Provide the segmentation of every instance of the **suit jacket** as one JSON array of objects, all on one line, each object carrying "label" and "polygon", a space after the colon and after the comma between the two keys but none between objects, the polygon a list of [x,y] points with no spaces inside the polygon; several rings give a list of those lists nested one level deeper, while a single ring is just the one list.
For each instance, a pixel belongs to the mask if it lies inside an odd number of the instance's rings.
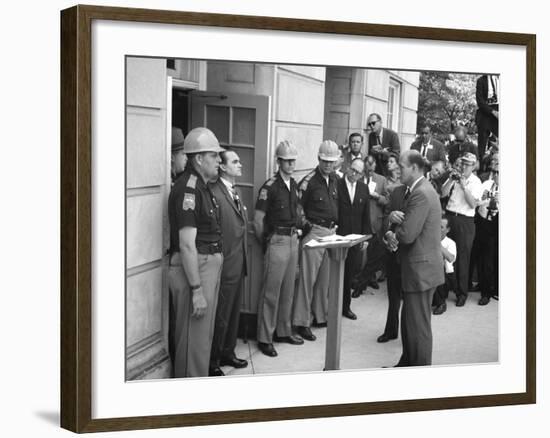
[{"label": "suit jacket", "polygon": [[[210,184],[211,189],[219,205],[220,213],[222,236],[223,253],[224,257],[223,268],[223,272],[239,272],[240,267],[234,264],[241,260],[241,254],[242,254],[244,266],[244,275],[247,275],[247,238],[248,220],[246,207],[241,203],[241,212],[237,207],[231,194],[221,179],[219,179],[215,182]],[[236,190],[241,199],[241,195],[237,187]]]},{"label": "suit jacket", "polygon": [[478,114],[476,114],[476,118],[479,117],[479,112],[487,116],[493,117],[492,112],[493,109],[499,109],[496,105],[493,106],[488,103],[488,92],[489,88],[487,75],[483,75],[477,79],[476,84],[476,101],[478,108]]},{"label": "suit jacket", "polygon": [[[437,140],[432,138],[430,141],[430,145],[426,152],[426,159],[432,163],[436,161],[446,161],[446,157],[445,148],[443,144]],[[410,149],[415,150],[422,152],[422,141],[423,140],[419,139],[411,144]]]},{"label": "suit jacket", "polygon": [[338,180],[337,186],[339,194],[338,198],[339,206],[338,234],[343,235],[352,234],[372,234],[370,220],[369,206],[370,202],[370,198],[367,185],[359,180],[356,184],[354,199],[352,204],[345,178]]},{"label": "suit jacket", "polygon": [[443,259],[441,249],[441,209],[438,195],[432,185],[423,177],[417,184],[403,204],[405,215],[403,223],[397,226],[395,231],[399,246],[399,257],[401,265],[402,287],[404,292],[415,292],[424,291],[438,286],[444,283],[444,274]]},{"label": "suit jacket", "polygon": [[[388,148],[388,152],[377,153],[373,151],[372,153],[376,159],[376,171],[378,174],[385,175],[387,174],[387,163],[389,156],[389,152],[393,152],[398,156],[400,153],[400,147],[399,136],[395,131],[386,128],[382,128],[382,134],[381,143],[383,148]],[[378,141],[375,133],[371,132],[368,137],[368,152],[371,153],[372,147],[378,144]]]},{"label": "suit jacket", "polygon": [[407,186],[400,184],[394,188],[389,197],[389,200],[387,204],[384,208],[383,227],[383,231],[384,235],[387,231],[389,231],[391,226],[389,223],[389,214],[393,211],[403,211],[404,196],[405,196]]},{"label": "suit jacket", "polygon": [[[388,202],[388,196],[387,181],[385,177],[373,172],[372,179],[376,184],[375,192],[381,196],[378,200],[370,198],[370,219],[372,232],[377,234],[381,233],[384,213],[384,207]],[[367,182],[368,178],[365,178],[365,182]]]}]

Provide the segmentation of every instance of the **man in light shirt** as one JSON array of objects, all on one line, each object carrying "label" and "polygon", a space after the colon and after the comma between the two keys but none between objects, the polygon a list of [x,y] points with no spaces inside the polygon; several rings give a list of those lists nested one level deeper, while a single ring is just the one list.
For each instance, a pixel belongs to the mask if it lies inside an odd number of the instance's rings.
[{"label": "man in light shirt", "polygon": [[456,258],[456,245],[454,241],[447,236],[450,230],[448,218],[443,214],[441,221],[441,249],[444,262],[445,283],[437,287],[432,301],[433,313],[435,315],[439,315],[443,313],[447,310],[446,301],[450,290],[455,291],[456,289],[456,279],[454,271],[454,262]]},{"label": "man in light shirt", "polygon": [[475,233],[475,224],[474,220],[475,210],[482,196],[482,185],[480,180],[473,172],[477,162],[477,157],[473,153],[467,152],[459,159],[442,188],[442,196],[449,196],[446,208],[446,214],[449,219],[450,229],[449,237],[455,241],[457,248],[457,258],[455,265],[457,288],[455,292],[457,296],[456,306],[462,307],[466,302],[468,294],[468,283],[470,259]]}]

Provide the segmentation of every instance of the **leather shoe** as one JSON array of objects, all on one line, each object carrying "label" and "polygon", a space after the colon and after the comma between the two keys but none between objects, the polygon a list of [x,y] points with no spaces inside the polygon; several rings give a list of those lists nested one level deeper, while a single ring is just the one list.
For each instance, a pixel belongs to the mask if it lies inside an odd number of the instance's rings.
[{"label": "leather shoe", "polygon": [[433,315],[440,315],[444,313],[447,309],[447,307],[446,303],[444,303],[436,307],[433,311]]},{"label": "leather shoe", "polygon": [[482,306],[486,305],[490,302],[490,298],[485,296],[484,296],[479,300],[478,304]]},{"label": "leather shoe", "polygon": [[318,323],[315,319],[312,323],[313,328],[314,327],[321,328],[327,327],[327,322]]},{"label": "leather shoe", "polygon": [[378,290],[379,288],[378,282],[376,280],[372,280],[367,283],[367,286],[372,288]]},{"label": "leather shoe", "polygon": [[397,336],[393,337],[391,337],[386,334],[383,334],[377,338],[377,342],[380,343],[385,343],[391,340],[397,339]]},{"label": "leather shoe", "polygon": [[456,306],[459,307],[463,307],[465,305],[466,301],[466,296],[464,295],[459,295],[456,301]]},{"label": "leather shoe", "polygon": [[248,366],[248,361],[243,359],[240,359],[235,356],[232,356],[234,357],[220,359],[220,365],[223,366],[230,366],[234,368],[244,368]]},{"label": "leather shoe", "polygon": [[349,309],[344,309],[342,315],[345,317],[352,320],[356,320],[357,318],[356,314]]},{"label": "leather shoe", "polygon": [[297,334],[303,338],[304,339],[310,341],[314,341],[316,340],[316,336],[312,333],[310,327],[298,326],[296,329]]},{"label": "leather shoe", "polygon": [[213,367],[209,368],[209,376],[223,376],[226,374],[218,367]]},{"label": "leather shoe", "polygon": [[300,345],[304,344],[304,340],[298,336],[292,335],[288,336],[280,337],[275,335],[273,339],[275,342],[286,343],[293,345]]},{"label": "leather shoe", "polygon": [[260,342],[259,341],[258,346],[261,352],[265,355],[271,357],[275,357],[278,355],[276,351],[271,343],[264,343]]},{"label": "leather shoe", "polygon": [[351,292],[351,297],[353,298],[357,298],[361,296],[362,292],[362,290],[360,289],[354,289],[352,293]]}]

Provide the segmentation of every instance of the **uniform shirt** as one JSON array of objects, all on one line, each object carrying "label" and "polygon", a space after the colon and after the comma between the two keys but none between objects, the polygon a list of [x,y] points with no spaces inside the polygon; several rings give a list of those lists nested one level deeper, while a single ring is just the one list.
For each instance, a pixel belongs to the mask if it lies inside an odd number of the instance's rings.
[{"label": "uniform shirt", "polygon": [[169,204],[168,208],[170,228],[170,253],[179,252],[179,230],[185,227],[197,228],[196,243],[218,243],[221,239],[221,229],[219,217],[219,210],[217,202],[210,189],[199,174],[193,169],[184,172],[179,175],[176,180],[169,196]]},{"label": "uniform shirt", "polygon": [[298,187],[296,181],[291,177],[289,181],[289,188],[278,171],[277,174],[273,176],[264,183],[259,192],[255,208],[265,213],[264,222],[267,233],[271,232],[274,227],[290,227],[299,225],[298,211],[299,199]]},{"label": "uniform shirt", "polygon": [[302,179],[299,186],[302,203],[306,218],[314,223],[317,221],[325,221],[337,223],[338,219],[338,207],[337,176],[332,172],[328,178],[328,182],[317,167]]},{"label": "uniform shirt", "polygon": [[446,236],[441,242],[441,246],[451,253],[454,258],[452,262],[444,259],[444,267],[446,275],[454,272],[454,260],[456,260],[457,251],[456,248],[456,244],[453,240]]},{"label": "uniform shirt", "polygon": [[[468,203],[465,198],[464,190],[460,186],[458,182],[454,181],[449,184],[454,185],[450,190],[452,190],[446,208],[451,212],[461,214],[465,216],[474,217],[475,213],[475,207],[471,207]],[[465,186],[470,192],[475,200],[480,201],[482,194],[482,185],[480,179],[472,173],[466,180]]]}]

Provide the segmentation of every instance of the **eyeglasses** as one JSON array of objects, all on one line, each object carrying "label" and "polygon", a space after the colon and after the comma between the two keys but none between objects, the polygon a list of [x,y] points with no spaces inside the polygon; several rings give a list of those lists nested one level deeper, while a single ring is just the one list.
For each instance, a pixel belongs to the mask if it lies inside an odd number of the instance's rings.
[{"label": "eyeglasses", "polygon": [[349,172],[353,175],[357,175],[362,174],[362,172],[352,168],[349,168]]},{"label": "eyeglasses", "polygon": [[369,122],[367,125],[370,127],[375,126],[378,121],[371,121],[373,122]]}]

